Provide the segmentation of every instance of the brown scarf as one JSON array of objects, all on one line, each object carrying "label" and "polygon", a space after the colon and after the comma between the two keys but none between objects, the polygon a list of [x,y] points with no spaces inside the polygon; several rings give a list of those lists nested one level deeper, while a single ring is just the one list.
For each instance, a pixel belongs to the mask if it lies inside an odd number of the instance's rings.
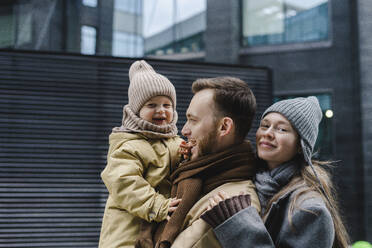
[{"label": "brown scarf", "polygon": [[171,179],[173,183],[171,193],[171,197],[183,198],[177,209],[172,215],[171,219],[167,222],[163,221],[158,227],[155,234],[154,239],[157,243],[156,247],[169,247],[180,232],[185,218],[188,212],[197,201],[204,195],[221,185],[230,182],[235,182],[254,178],[256,171],[256,165],[254,153],[249,142],[244,143],[234,146],[222,152],[204,156],[196,160],[182,163],[171,175]]}]

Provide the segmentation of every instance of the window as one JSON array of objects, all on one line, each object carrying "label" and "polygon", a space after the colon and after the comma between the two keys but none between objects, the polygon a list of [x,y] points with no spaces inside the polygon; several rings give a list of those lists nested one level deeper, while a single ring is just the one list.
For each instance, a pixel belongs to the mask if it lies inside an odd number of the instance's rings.
[{"label": "window", "polygon": [[82,1],[83,5],[91,7],[97,7],[97,0],[84,0]]},{"label": "window", "polygon": [[89,26],[82,26],[81,29],[81,53],[84,54],[89,54],[91,55],[96,53],[96,28]]},{"label": "window", "polygon": [[[333,153],[332,130],[333,111],[331,98],[331,94],[319,94],[315,95],[318,99],[323,113],[323,117],[319,126],[319,131],[317,140],[315,145],[314,152],[314,156],[316,159],[320,159],[324,160],[331,159],[332,153]],[[281,100],[294,98],[300,96],[279,96],[274,98],[274,103]],[[309,95],[299,95],[303,97],[307,97]]]},{"label": "window", "polygon": [[113,36],[113,55],[115,56],[132,57],[142,57],[143,55],[143,39],[141,36],[129,33],[118,31],[114,31]]},{"label": "window", "polygon": [[126,12],[136,14],[141,14],[142,12],[142,1],[138,0],[114,0],[114,7],[116,10],[120,10]]},{"label": "window", "polygon": [[204,32],[201,32],[194,35],[184,38],[186,39],[179,40],[175,42],[171,42],[162,47],[158,47],[155,49],[148,51],[146,51],[145,55],[158,55],[179,53],[198,52],[205,50],[204,49],[204,43],[203,36]]},{"label": "window", "polygon": [[258,1],[254,0],[243,0],[242,27],[242,40],[243,46],[248,46],[271,45],[293,43],[320,41],[328,39],[328,23],[329,19],[328,14],[328,0],[262,0]]},{"label": "window", "polygon": [[10,8],[7,8],[8,11],[4,11],[4,9],[0,10],[0,21],[1,25],[0,32],[0,48],[8,47],[12,47],[14,44],[15,30],[12,11]]},{"label": "window", "polygon": [[14,3],[10,2],[0,7],[0,48],[30,48],[26,47],[32,42],[32,26],[33,22],[32,18],[32,14],[30,10],[31,5],[26,1],[22,3]]},{"label": "window", "polygon": [[144,52],[146,56],[154,55],[159,56],[166,55],[167,57],[180,58],[199,58],[204,50],[204,36],[207,24],[206,19],[207,0],[171,0],[155,1],[149,0],[144,2],[143,22],[144,48]]}]

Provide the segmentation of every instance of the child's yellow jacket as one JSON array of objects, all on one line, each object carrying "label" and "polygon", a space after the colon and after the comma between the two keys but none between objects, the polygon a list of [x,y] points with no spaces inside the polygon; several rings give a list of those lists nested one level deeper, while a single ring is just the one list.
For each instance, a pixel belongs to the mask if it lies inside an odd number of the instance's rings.
[{"label": "child's yellow jacket", "polygon": [[179,163],[180,157],[178,151],[181,138],[177,137],[165,139],[150,139],[141,134],[133,133],[112,133],[109,138],[110,145],[107,157],[107,163],[106,167],[101,174],[102,179],[106,186],[109,192],[109,196],[107,200],[101,230],[99,245],[100,248],[123,247],[133,247],[138,235],[141,221],[141,219],[159,222],[167,218],[168,209],[171,184],[169,180],[170,168],[175,168],[175,165]]}]

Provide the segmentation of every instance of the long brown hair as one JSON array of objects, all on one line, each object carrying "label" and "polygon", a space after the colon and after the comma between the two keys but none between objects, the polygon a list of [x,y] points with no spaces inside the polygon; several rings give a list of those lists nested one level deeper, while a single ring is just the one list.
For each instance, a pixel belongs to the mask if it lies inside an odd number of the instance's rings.
[{"label": "long brown hair", "polygon": [[[300,197],[309,192],[315,192],[319,193],[331,214],[333,220],[335,232],[335,238],[332,248],[348,248],[350,243],[349,236],[343,223],[339,210],[339,205],[336,196],[336,192],[332,182],[328,170],[322,167],[331,167],[331,162],[317,161],[312,160],[313,166],[324,189],[324,195],[321,189],[318,180],[309,166],[306,166],[304,161],[298,174],[291,179],[291,181],[276,194],[272,198],[269,202],[267,209],[269,209],[273,202],[277,201],[282,195],[294,190],[296,190],[296,194],[290,202],[288,215],[289,223],[292,224],[292,217],[295,209],[300,209],[297,205],[298,201],[297,201]],[[262,214],[265,219],[267,216],[268,212]],[[303,209],[299,210],[308,211]]]}]

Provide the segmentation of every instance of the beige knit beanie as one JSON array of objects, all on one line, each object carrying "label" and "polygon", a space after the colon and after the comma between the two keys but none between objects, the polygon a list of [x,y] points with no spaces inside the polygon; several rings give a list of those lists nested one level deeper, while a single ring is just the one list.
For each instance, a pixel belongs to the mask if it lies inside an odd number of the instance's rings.
[{"label": "beige knit beanie", "polygon": [[176,93],[175,88],[171,82],[164,76],[155,72],[153,68],[145,61],[141,60],[142,61],[137,61],[132,64],[129,70],[129,74],[130,84],[128,91],[129,106],[134,113],[137,114],[146,102],[153,97],[161,95],[169,97],[172,101],[174,110],[176,107]]},{"label": "beige knit beanie", "polygon": [[[171,82],[164,76],[155,72],[153,68],[145,61],[141,60],[142,61],[137,61],[132,64],[129,70],[129,77],[130,83],[128,91],[128,104],[124,106],[123,111],[122,126],[113,128],[113,132],[128,132],[141,133],[150,138],[167,138],[176,136],[178,131],[176,125],[178,118],[176,110],[176,93],[175,88]],[[173,120],[167,125],[158,126],[139,117],[140,110],[145,103],[153,97],[161,95],[169,97],[173,104]]]}]

